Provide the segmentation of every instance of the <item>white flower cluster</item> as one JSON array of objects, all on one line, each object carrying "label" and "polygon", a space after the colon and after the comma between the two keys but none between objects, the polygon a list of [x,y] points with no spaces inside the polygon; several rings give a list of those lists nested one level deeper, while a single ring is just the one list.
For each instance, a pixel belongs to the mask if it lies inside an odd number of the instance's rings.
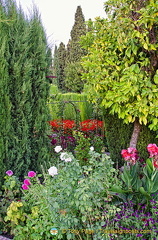
[{"label": "white flower cluster", "polygon": [[50,176],[51,174],[52,178],[53,176],[58,174],[58,171],[56,167],[54,166],[50,167],[48,170]]},{"label": "white flower cluster", "polygon": [[61,160],[67,162],[71,162],[72,160],[71,156],[66,152],[62,152],[64,153],[61,153],[60,158]]},{"label": "white flower cluster", "polygon": [[[60,159],[63,161],[67,162],[71,162],[72,161],[72,157],[70,153],[64,152],[62,152],[60,156]],[[49,168],[48,171],[49,175],[53,176],[52,177],[58,174],[58,171],[56,167],[54,166],[53,166]],[[56,146],[54,150],[55,150],[55,152],[59,153],[62,149],[62,147],[60,146]]]}]

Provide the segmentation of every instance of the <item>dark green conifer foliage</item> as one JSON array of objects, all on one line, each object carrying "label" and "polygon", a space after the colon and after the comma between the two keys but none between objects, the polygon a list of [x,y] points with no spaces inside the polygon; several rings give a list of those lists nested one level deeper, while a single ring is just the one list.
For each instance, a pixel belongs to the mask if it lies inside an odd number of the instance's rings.
[{"label": "dark green conifer foliage", "polygon": [[16,175],[20,175],[27,170],[31,164],[31,149],[29,131],[29,120],[31,117],[31,102],[29,101],[31,93],[30,79],[30,75],[32,67],[31,62],[28,58],[27,54],[28,50],[28,42],[27,44],[28,36],[29,24],[25,19],[24,14],[21,9],[18,9],[15,3],[10,1],[6,1],[6,6],[7,18],[11,20],[11,23],[7,30],[8,41],[9,47],[8,68],[9,78],[9,86],[8,84],[10,100],[12,104],[10,113],[11,115],[11,136],[9,142],[8,157],[10,158],[7,161],[6,167],[13,170]]},{"label": "dark green conifer foliage", "polygon": [[[68,91],[77,92],[81,92],[83,88],[83,82],[81,79],[81,71],[82,67],[81,66],[79,67],[80,62],[82,55],[83,57],[86,53],[85,49],[82,48],[80,44],[80,37],[86,34],[86,26],[84,17],[81,6],[78,6],[75,15],[75,22],[72,28],[71,33],[71,38],[69,41],[67,48],[66,66],[65,69],[65,85]],[[75,71],[75,74],[73,78],[72,77],[72,73],[74,73]],[[77,73],[76,71],[77,69]],[[77,82],[77,86],[76,84]]]},{"label": "dark green conifer foliage", "polygon": [[61,42],[58,49],[57,50],[56,55],[57,53],[56,58],[57,61],[55,62],[56,66],[55,65],[56,69],[57,83],[59,89],[63,91],[65,90],[65,83],[64,85],[65,74],[64,72],[66,60],[66,51],[65,46],[63,42]]},{"label": "dark green conifer foliage", "polygon": [[29,48],[28,53],[28,57],[31,61],[32,65],[32,69],[30,78],[31,80],[31,112],[32,116],[31,121],[29,125],[31,134],[30,133],[31,149],[31,156],[32,168],[36,170],[40,168],[41,164],[46,164],[49,160],[49,143],[48,138],[46,134],[48,129],[48,122],[47,124],[49,114],[47,106],[47,100],[49,93],[49,81],[46,76],[48,69],[48,65],[50,61],[50,52],[48,47],[47,49],[47,42],[44,30],[37,10],[35,8],[32,18],[30,22],[29,37],[28,42]]},{"label": "dark green conifer foliage", "polygon": [[57,77],[56,81],[52,83],[58,84],[57,81],[59,74],[58,75],[58,70],[59,66],[58,68],[59,63],[58,58],[58,48],[56,44],[55,46],[53,56],[53,75]]},{"label": "dark green conifer foliage", "polygon": [[3,86],[0,89],[0,112],[3,116],[1,120],[2,126],[0,133],[2,135],[2,139],[0,143],[0,153],[2,157],[0,165],[2,163],[4,171],[11,168],[17,176],[23,176],[29,170],[39,171],[42,163],[45,167],[45,162],[49,161],[49,141],[47,138],[48,116],[47,99],[49,92],[49,81],[46,77],[51,61],[51,52],[47,45],[45,33],[37,10],[34,10],[30,19],[26,18],[22,10],[16,6],[15,2],[10,0],[5,0],[0,2],[0,10],[5,17],[4,22],[0,22],[0,29],[3,34],[0,38],[1,47],[0,48],[0,86]]},{"label": "dark green conifer foliage", "polygon": [[78,6],[75,14],[75,22],[72,28],[71,33],[71,37],[72,41],[77,42],[80,40],[80,36],[85,35],[86,29],[85,20],[82,10],[81,6]]},{"label": "dark green conifer foliage", "polygon": [[6,159],[10,159],[8,157],[8,143],[10,136],[10,122],[11,124],[10,117],[11,119],[10,113],[11,103],[10,103],[8,86],[9,82],[8,67],[7,58],[9,53],[8,50],[8,40],[6,35],[5,34],[5,28],[9,22],[7,24],[6,19],[6,17],[4,13],[2,5],[0,5],[0,17],[1,15],[0,22],[0,72],[0,188],[5,172],[5,163]]}]

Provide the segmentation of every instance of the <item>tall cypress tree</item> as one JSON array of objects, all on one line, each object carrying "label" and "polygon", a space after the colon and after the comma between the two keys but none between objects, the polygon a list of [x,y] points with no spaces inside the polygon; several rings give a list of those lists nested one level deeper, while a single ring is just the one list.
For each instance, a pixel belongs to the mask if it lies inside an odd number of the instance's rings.
[{"label": "tall cypress tree", "polygon": [[48,66],[50,60],[49,53],[50,53],[47,44],[46,36],[37,10],[35,8],[30,24],[28,44],[29,46],[28,57],[31,61],[32,65],[32,69],[30,78],[31,80],[31,93],[32,91],[31,100],[31,109],[32,117],[30,122],[31,152],[31,160],[33,169],[40,169],[40,165],[45,163],[49,161],[49,144],[48,139],[46,133],[47,133],[48,125],[47,123],[48,117],[47,99],[49,94],[49,81],[46,77]]},{"label": "tall cypress tree", "polygon": [[46,36],[39,16],[36,10],[32,14],[31,19],[26,18],[21,8],[17,8],[15,2],[11,0],[5,0],[0,2],[1,16],[5,16],[4,21],[5,25],[0,22],[0,29],[3,34],[0,38],[1,44],[0,68],[1,78],[0,82],[1,90],[0,105],[1,113],[3,116],[1,133],[2,139],[0,143],[0,147],[2,158],[2,164],[5,169],[11,168],[17,176],[22,176],[29,170],[40,170],[40,165],[49,160],[49,142],[47,138],[47,124],[48,116],[47,99],[49,92],[49,81],[46,77],[51,61],[51,57],[50,50],[47,46]]},{"label": "tall cypress tree", "polygon": [[[84,83],[81,79],[82,66],[80,64],[81,57],[85,55],[86,53],[85,49],[82,48],[79,42],[80,42],[80,38],[81,36],[86,34],[86,27],[84,15],[83,15],[81,6],[78,6],[75,15],[75,22],[72,28],[71,33],[71,38],[68,44],[67,49],[66,67],[65,70],[65,85],[68,91],[77,92],[81,92],[83,88]],[[76,73],[74,76],[74,72]]]},{"label": "tall cypress tree", "polygon": [[59,48],[55,49],[54,56],[55,56],[54,63],[55,70],[55,74],[57,77],[57,84],[59,89],[63,91],[65,90],[65,83],[64,85],[65,74],[64,72],[66,60],[66,51],[65,46],[63,42],[61,42],[59,46]]},{"label": "tall cypress tree", "polygon": [[6,162],[5,164],[6,159],[8,159],[8,144],[10,136],[10,117],[11,119],[10,113],[11,103],[10,103],[8,86],[9,82],[8,67],[7,58],[9,53],[8,48],[8,38],[7,38],[5,33],[5,29],[9,23],[10,22],[6,22],[6,18],[3,6],[1,3],[0,8],[0,17],[1,15],[0,24],[0,33],[1,31],[0,38],[0,124],[0,174],[0,187],[1,185],[4,174]]},{"label": "tall cypress tree", "polygon": [[11,126],[9,143],[8,150],[8,157],[6,160],[6,166],[11,169],[13,169],[16,175],[19,175],[23,172],[27,171],[30,164],[31,150],[29,134],[29,122],[28,120],[31,116],[31,104],[28,100],[31,91],[30,86],[30,80],[31,62],[27,57],[28,45],[27,40],[29,25],[25,19],[23,11],[20,8],[18,9],[14,1],[5,1],[5,10],[7,15],[7,19],[12,21],[6,32],[8,38],[9,52],[8,62],[9,84],[8,84],[10,100],[12,104],[10,113],[11,115]]}]

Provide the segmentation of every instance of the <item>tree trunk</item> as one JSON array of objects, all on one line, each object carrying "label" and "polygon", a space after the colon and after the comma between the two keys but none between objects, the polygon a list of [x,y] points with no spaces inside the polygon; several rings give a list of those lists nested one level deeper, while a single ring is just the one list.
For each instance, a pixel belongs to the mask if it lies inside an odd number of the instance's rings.
[{"label": "tree trunk", "polygon": [[136,148],[137,143],[139,135],[141,128],[141,123],[140,125],[139,121],[137,117],[134,123],[134,127],[130,142],[130,147],[135,148]]}]

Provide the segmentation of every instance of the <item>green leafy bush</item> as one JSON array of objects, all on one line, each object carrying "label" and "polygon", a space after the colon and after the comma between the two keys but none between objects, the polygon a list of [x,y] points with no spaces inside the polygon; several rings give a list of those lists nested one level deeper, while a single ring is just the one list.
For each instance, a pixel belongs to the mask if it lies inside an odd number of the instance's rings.
[{"label": "green leafy bush", "polygon": [[[6,220],[11,221],[14,227],[13,230],[15,236],[14,240],[23,240],[29,237],[30,240],[37,239],[51,239],[52,237],[50,232],[51,228],[56,228],[58,232],[54,239],[91,239],[90,231],[93,231],[93,239],[100,239],[102,234],[100,230],[102,223],[102,210],[106,200],[110,198],[108,190],[112,185],[117,184],[117,171],[113,167],[113,163],[107,155],[97,153],[91,150],[89,152],[90,157],[88,166],[81,166],[71,153],[61,152],[59,163],[49,169],[49,175],[43,171],[43,176],[44,180],[41,184],[39,175],[29,178],[31,184],[27,186],[22,185],[24,192],[24,196],[22,197],[21,206],[17,208],[16,217],[18,212],[19,214],[23,213],[18,219],[13,217],[10,211],[14,204],[10,205],[8,209]],[[58,152],[62,150],[59,147],[55,149]]]}]

